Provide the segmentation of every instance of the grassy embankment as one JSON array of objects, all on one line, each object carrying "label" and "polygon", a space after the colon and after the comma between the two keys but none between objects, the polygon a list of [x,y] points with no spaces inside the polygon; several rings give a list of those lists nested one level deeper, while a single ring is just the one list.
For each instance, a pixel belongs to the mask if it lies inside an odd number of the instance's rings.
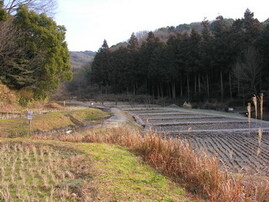
[{"label": "grassy embankment", "polygon": [[95,200],[105,201],[190,201],[190,199],[186,198],[183,190],[177,187],[163,176],[154,171],[139,158],[122,147],[104,144],[84,143],[66,143],[54,141],[37,141],[22,139],[2,139],[0,146],[0,158],[2,163],[0,167],[1,178],[0,183],[0,200],[13,201],[35,200],[38,201],[97,201]]},{"label": "grassy embankment", "polygon": [[[75,125],[81,126],[85,124],[90,125],[95,125],[101,122],[105,118],[109,116],[109,113],[97,109],[83,108],[79,108],[70,110],[66,109],[62,109],[62,111],[53,112],[49,112],[44,114],[33,115],[32,126],[32,131],[38,131],[43,132],[50,131],[56,129],[65,128],[69,126],[77,126]],[[25,135],[29,134],[29,125],[28,121],[26,117],[6,120],[0,120],[0,136],[11,137],[25,136]]]},{"label": "grassy embankment", "polygon": [[142,137],[140,133],[121,128],[118,129],[112,129],[105,131],[97,132],[99,131],[90,132],[90,131],[83,134],[77,134],[57,136],[52,136],[34,137],[40,139],[57,139],[61,141],[74,142],[90,142],[104,143],[123,146],[127,148],[132,152],[140,156],[150,165],[164,175],[169,177],[173,181],[178,183],[196,196],[209,201],[262,201],[260,202],[268,201],[269,197],[269,182],[265,180],[257,181],[256,177],[251,178],[237,177],[233,174],[219,168],[219,161],[216,157],[208,156],[205,152],[196,153],[187,142],[177,139],[165,139],[155,134],[147,134]]}]

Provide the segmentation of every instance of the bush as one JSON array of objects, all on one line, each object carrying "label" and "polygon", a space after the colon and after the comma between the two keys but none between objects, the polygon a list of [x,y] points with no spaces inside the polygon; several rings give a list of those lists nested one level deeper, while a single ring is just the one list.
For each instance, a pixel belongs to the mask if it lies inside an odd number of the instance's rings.
[{"label": "bush", "polygon": [[28,106],[28,104],[30,104],[33,100],[33,94],[32,90],[25,88],[23,89],[22,89],[18,91],[19,99],[19,104],[24,107]]}]

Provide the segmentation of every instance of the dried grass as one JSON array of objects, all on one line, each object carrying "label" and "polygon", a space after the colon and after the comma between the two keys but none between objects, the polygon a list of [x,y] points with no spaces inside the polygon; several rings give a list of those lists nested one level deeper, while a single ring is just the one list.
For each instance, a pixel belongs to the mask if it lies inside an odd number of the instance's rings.
[{"label": "dried grass", "polygon": [[[0,178],[1,176],[0,185],[0,201],[67,201],[73,201],[73,195],[76,194],[75,200],[79,200],[85,197],[89,197],[89,193],[84,193],[84,197],[81,193],[86,190],[84,184],[88,184],[89,170],[89,162],[85,156],[75,152],[62,150],[64,149],[50,146],[21,143],[0,143]],[[77,186],[76,181],[80,182]],[[84,176],[86,179],[81,180]],[[68,182],[74,182],[73,184]],[[74,188],[74,183],[76,187]]]},{"label": "dried grass", "polygon": [[[266,201],[269,197],[269,182],[265,181],[254,183],[248,183],[244,180],[230,176],[227,172],[219,168],[219,162],[216,158],[203,153],[196,153],[188,142],[178,139],[166,139],[161,137],[156,134],[150,134],[142,135],[138,132],[133,132],[123,128],[118,128],[116,129],[111,129],[103,134],[99,134],[94,132],[89,132],[86,134],[67,134],[56,137],[59,140],[73,142],[89,142],[115,144],[122,146],[127,147],[132,151],[139,155],[154,168],[169,177],[176,182],[182,185],[191,192],[198,195],[203,198],[212,201]],[[55,136],[35,136],[35,138],[42,139],[55,139]]]}]

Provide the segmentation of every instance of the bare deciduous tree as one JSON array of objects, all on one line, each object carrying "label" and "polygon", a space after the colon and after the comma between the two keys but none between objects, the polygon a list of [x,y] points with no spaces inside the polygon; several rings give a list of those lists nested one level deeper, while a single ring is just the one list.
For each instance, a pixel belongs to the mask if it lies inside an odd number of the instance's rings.
[{"label": "bare deciduous tree", "polygon": [[0,56],[6,55],[13,54],[15,50],[17,50],[18,47],[15,46],[15,39],[20,35],[19,32],[19,31],[14,25],[11,18],[8,19],[8,20],[0,22]]},{"label": "bare deciduous tree", "polygon": [[49,16],[53,16],[56,9],[56,1],[54,0],[7,0],[5,3],[5,7],[6,11],[10,14],[14,14],[15,13],[17,8],[21,5],[25,5],[26,6],[31,10],[33,10],[37,12],[38,13],[45,13]]},{"label": "bare deciduous tree", "polygon": [[239,86],[239,82],[243,88],[248,91],[252,91],[250,92],[253,93],[257,94],[257,86],[260,84],[261,80],[262,61],[257,51],[254,47],[249,47],[245,52],[244,51],[243,60],[237,62],[233,71],[234,76],[235,76],[238,81]]}]

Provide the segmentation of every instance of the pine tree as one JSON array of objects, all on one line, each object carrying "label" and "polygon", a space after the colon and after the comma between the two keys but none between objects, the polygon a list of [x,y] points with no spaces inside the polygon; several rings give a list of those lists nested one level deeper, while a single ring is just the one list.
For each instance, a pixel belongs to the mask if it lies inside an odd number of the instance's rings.
[{"label": "pine tree", "polygon": [[105,92],[107,93],[109,85],[110,85],[110,74],[112,70],[111,65],[112,65],[111,60],[111,53],[109,49],[109,47],[106,40],[104,40],[102,45],[100,49],[98,51],[93,62],[92,67],[92,80],[98,84],[101,88],[105,87]]},{"label": "pine tree", "polygon": [[138,50],[139,47],[138,40],[134,33],[133,32],[128,42],[128,44],[127,48],[129,48],[131,50]]}]

